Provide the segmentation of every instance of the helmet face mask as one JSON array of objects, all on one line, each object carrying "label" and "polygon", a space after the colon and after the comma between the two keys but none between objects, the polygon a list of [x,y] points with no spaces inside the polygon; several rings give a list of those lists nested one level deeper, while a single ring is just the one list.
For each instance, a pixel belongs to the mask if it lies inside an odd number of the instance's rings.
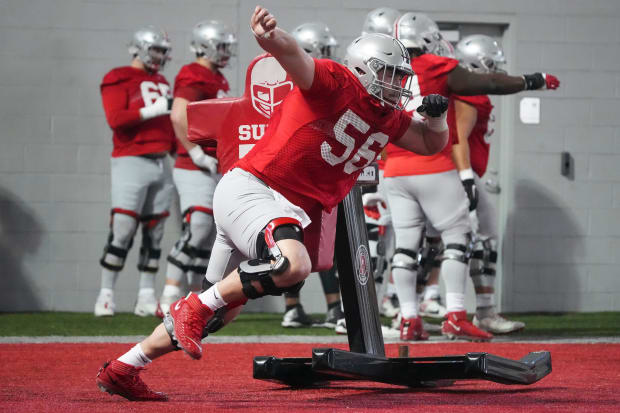
[{"label": "helmet face mask", "polygon": [[231,58],[237,56],[237,40],[235,35],[232,30],[226,24],[216,21],[205,21],[199,23],[193,28],[190,49],[195,53],[197,57],[202,57],[208,60],[220,69],[227,66]]},{"label": "helmet face mask", "polygon": [[368,90],[369,93],[383,102],[399,110],[404,108],[412,97],[412,93],[409,89],[413,72],[404,68],[398,67],[391,65],[387,65],[382,61],[372,57],[368,62],[368,66],[375,75],[375,79]]},{"label": "helmet face mask", "polygon": [[388,35],[375,33],[359,37],[348,47],[344,62],[345,66],[358,78],[369,94],[384,104],[402,111],[413,95],[409,89],[413,73],[410,67],[409,54],[399,41]]},{"label": "helmet face mask", "polygon": [[133,36],[128,49],[130,54],[141,61],[149,71],[157,72],[163,69],[165,65],[170,59],[171,48],[167,33],[153,26],[147,26],[136,31]]}]

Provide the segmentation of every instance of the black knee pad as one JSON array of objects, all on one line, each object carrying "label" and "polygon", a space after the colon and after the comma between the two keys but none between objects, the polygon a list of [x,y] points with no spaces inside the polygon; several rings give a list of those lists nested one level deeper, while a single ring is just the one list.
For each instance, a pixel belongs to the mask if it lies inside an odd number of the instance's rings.
[{"label": "black knee pad", "polygon": [[[442,261],[447,260],[452,260],[459,261],[468,265],[471,254],[470,246],[456,243],[451,243],[446,245],[441,256],[437,258]],[[459,251],[455,253],[447,250]]]},{"label": "black knee pad", "polygon": [[[113,232],[110,231],[106,245],[104,247],[103,254],[99,262],[101,266],[112,271],[120,271],[124,268],[125,260],[129,250],[133,243],[133,237],[129,244],[127,249],[122,248],[111,245],[114,238]],[[106,258],[107,254],[113,255],[119,258],[120,262],[118,265],[106,262]]]},{"label": "black knee pad", "polygon": [[[241,263],[238,269],[242,285],[242,289],[245,296],[250,299],[254,299],[269,295],[279,296],[287,292],[298,293],[304,283],[304,281],[285,287],[277,287],[273,280],[273,267],[270,260],[258,259],[253,259]],[[257,291],[252,284],[253,281],[258,281],[262,288],[262,292]]]},{"label": "black knee pad", "polygon": [[[126,215],[138,220],[138,215],[131,211],[113,208],[110,214],[110,230],[106,244],[104,248],[103,254],[100,260],[100,265],[103,267],[112,271],[121,271],[124,267],[126,257],[133,244],[133,238],[135,234],[132,235],[126,248],[119,247],[112,245],[114,238],[114,214],[121,214]],[[116,264],[105,261],[107,254],[115,256],[119,259],[120,263]]]}]

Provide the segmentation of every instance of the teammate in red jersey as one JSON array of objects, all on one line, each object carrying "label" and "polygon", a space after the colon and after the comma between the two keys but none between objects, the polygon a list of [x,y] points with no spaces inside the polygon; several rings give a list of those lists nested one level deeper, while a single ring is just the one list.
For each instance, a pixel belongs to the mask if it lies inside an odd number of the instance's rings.
[{"label": "teammate in red jersey", "polygon": [[[506,319],[498,314],[495,307],[495,269],[497,258],[497,213],[494,204],[485,190],[477,191],[476,188],[485,187],[480,185],[480,179],[486,171],[489,157],[489,139],[493,131],[489,131],[489,124],[493,107],[488,96],[455,96],[454,107],[455,111],[454,120],[459,142],[453,146],[453,159],[469,197],[474,200],[470,205],[470,214],[473,218],[476,241],[470,262],[470,275],[473,281],[476,294],[476,314],[473,320],[474,325],[495,334],[503,334],[521,330],[526,326],[523,322]],[[501,71],[500,66],[505,62],[504,53],[497,41],[487,35],[471,35],[460,40],[456,47],[456,56],[462,65],[473,72],[490,73]]]},{"label": "teammate in red jersey", "polygon": [[[474,192],[464,176],[462,185],[451,156],[450,142],[440,153],[429,157],[421,157],[392,146],[388,146],[385,173],[389,202],[396,234],[396,252],[393,258],[393,272],[402,312],[401,339],[423,339],[427,337],[418,314],[418,303],[415,285],[418,273],[418,251],[424,227],[427,220],[441,235],[445,248],[440,258],[442,274],[446,285],[447,320],[442,324],[442,333],[452,338],[457,337],[478,340],[489,340],[492,336],[469,322],[466,317],[464,301],[470,242],[472,229],[468,215],[469,209],[475,206]],[[412,99],[406,109],[412,112],[425,94],[436,93],[447,96],[453,95],[508,94],[526,90],[548,88],[553,89],[560,85],[556,77],[542,73],[520,76],[510,76],[500,73],[477,73],[459,66],[457,59],[438,56],[446,44],[443,40],[436,24],[424,14],[410,12],[401,16],[395,26],[395,34],[408,49],[412,57],[412,68],[415,74],[411,82]],[[457,132],[452,128],[450,132],[453,142]],[[454,115],[450,108],[448,118]],[[467,194],[463,191],[463,187],[470,190]]]},{"label": "teammate in red jersey", "polygon": [[95,316],[113,316],[115,311],[114,288],[118,274],[122,269],[139,223],[141,222],[143,230],[138,266],[140,273],[139,291],[134,313],[141,316],[153,315],[157,307],[154,291],[154,281],[158,268],[160,253],[159,247],[163,234],[164,219],[168,216],[173,187],[170,169],[166,157],[175,148],[174,134],[169,116],[170,87],[167,81],[159,72],[164,67],[170,52],[170,44],[166,33],[149,25],[135,32],[129,50],[133,57],[131,65],[114,69],[105,75],[101,84],[101,92],[106,119],[113,132],[113,149],[111,163],[111,203],[110,234],[101,259],[102,273],[101,289],[95,304]]},{"label": "teammate in red jersey", "polygon": [[194,359],[201,359],[203,331],[217,310],[226,307],[234,307],[251,299],[300,289],[311,268],[309,254],[302,242],[303,229],[308,223],[307,210],[318,204],[330,211],[351,189],[362,169],[373,161],[389,141],[420,154],[434,154],[444,147],[448,138],[445,112],[447,105],[445,98],[437,95],[428,96],[418,110],[430,117],[423,121],[413,120],[401,110],[410,95],[404,86],[411,75],[408,55],[402,44],[390,36],[375,34],[358,38],[349,46],[343,65],[327,60],[315,60],[300,48],[289,34],[276,27],[276,19],[259,5],[251,16],[251,27],[260,46],[275,57],[296,85],[276,110],[263,137],[245,157],[218,184],[214,197],[214,214],[218,231],[207,273],[207,280],[221,279],[201,295],[191,294],[171,305],[169,314],[151,335],[120,358],[104,365],[96,379],[102,389],[132,399],[162,400],[165,396],[148,389],[138,376],[138,370],[151,360],[179,347]]},{"label": "teammate in red jersey", "polygon": [[216,21],[203,21],[194,26],[192,32],[191,49],[196,55],[195,61],[182,67],[175,80],[174,95],[171,117],[174,129],[179,142],[176,162],[173,171],[173,178],[179,197],[183,220],[182,235],[168,255],[167,277],[160,301],[160,318],[169,311],[170,304],[182,297],[181,280],[186,276],[191,291],[199,291],[202,287],[202,280],[205,274],[215,234],[215,228],[213,218],[213,194],[218,178],[217,162],[215,156],[216,146],[207,146],[204,151],[201,146],[191,143],[187,138],[187,118],[186,109],[189,102],[224,97],[230,89],[228,83],[220,70],[225,67],[236,53],[237,40],[233,31],[226,24]]}]

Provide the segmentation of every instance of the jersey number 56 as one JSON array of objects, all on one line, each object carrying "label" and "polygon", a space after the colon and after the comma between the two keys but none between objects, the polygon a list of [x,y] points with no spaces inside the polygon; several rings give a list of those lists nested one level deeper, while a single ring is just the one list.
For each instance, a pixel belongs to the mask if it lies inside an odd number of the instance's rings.
[{"label": "jersey number 56", "polygon": [[[344,168],[344,173],[351,174],[369,165],[388,142],[389,138],[386,134],[380,132],[376,132],[369,135],[364,143],[351,157],[351,154],[355,147],[355,138],[345,132],[346,127],[350,125],[361,133],[366,134],[371,127],[349,108],[340,118],[335,124],[333,129],[336,140],[346,147],[343,154],[339,156],[335,155],[332,151],[332,146],[326,141],[322,142],[321,147],[321,157],[329,164],[334,166],[346,161]],[[375,141],[379,146],[378,151],[371,150],[370,147]],[[366,161],[360,165],[355,165],[363,159]]]}]

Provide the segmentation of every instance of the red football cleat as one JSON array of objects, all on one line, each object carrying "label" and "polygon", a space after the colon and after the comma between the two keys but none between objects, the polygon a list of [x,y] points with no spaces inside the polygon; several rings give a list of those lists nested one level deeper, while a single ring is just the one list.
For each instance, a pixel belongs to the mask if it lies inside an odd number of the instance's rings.
[{"label": "red football cleat", "polygon": [[416,317],[408,319],[402,318],[400,325],[400,339],[404,341],[417,341],[428,340],[429,334],[425,331],[423,327],[423,323],[421,317]]},{"label": "red football cleat", "polygon": [[174,338],[177,342],[178,346],[186,352],[192,359],[200,359],[202,355],[202,348],[201,343],[204,329],[209,319],[213,316],[214,312],[201,302],[196,294],[190,293],[187,297],[181,298],[171,305],[170,310],[170,315],[173,322],[174,330]]},{"label": "red football cleat", "polygon": [[451,339],[461,338],[473,341],[487,341],[494,337],[493,335],[475,326],[467,319],[465,311],[461,311],[457,312],[449,312],[447,316],[447,320],[443,322],[441,330],[443,335]]},{"label": "red football cleat", "polygon": [[144,370],[144,368],[138,368],[116,360],[105,362],[97,374],[96,383],[101,390],[110,394],[117,394],[131,401],[164,401],[168,400],[167,396],[163,393],[150,390],[147,385],[143,382],[139,376],[140,371]]}]

